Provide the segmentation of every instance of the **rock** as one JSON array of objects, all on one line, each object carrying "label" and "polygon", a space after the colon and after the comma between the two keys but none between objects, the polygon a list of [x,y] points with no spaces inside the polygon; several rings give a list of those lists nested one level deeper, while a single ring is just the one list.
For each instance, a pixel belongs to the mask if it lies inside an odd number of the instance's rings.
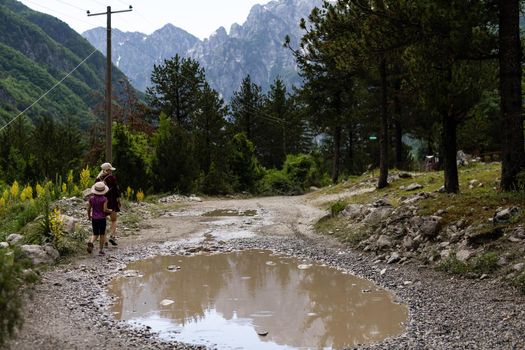
[{"label": "rock", "polygon": [[63,228],[64,232],[68,234],[72,234],[76,231],[77,225],[79,221],[77,218],[66,215],[62,215],[63,224],[64,224]]},{"label": "rock", "polygon": [[518,207],[512,207],[497,211],[496,212],[493,217],[493,222],[496,223],[501,223],[508,222],[511,218],[520,214],[520,208]]},{"label": "rock", "polygon": [[423,186],[417,183],[413,183],[409,185],[404,188],[405,191],[411,191],[423,188]]},{"label": "rock", "polygon": [[346,217],[353,220],[360,220],[369,213],[370,209],[367,206],[358,204],[350,204],[345,207],[345,209],[341,212],[341,216]]},{"label": "rock", "polygon": [[450,249],[446,249],[442,251],[441,250],[440,255],[441,259],[444,260],[448,259],[450,257],[451,251]]},{"label": "rock", "polygon": [[474,253],[474,252],[467,249],[461,249],[456,253],[456,257],[459,261],[464,262],[466,262]]},{"label": "rock", "polygon": [[388,236],[382,235],[377,239],[376,244],[379,249],[388,248],[392,246],[392,243]]},{"label": "rock", "polygon": [[503,236],[504,233],[501,227],[486,227],[482,225],[478,226],[470,228],[468,228],[466,235],[468,243],[473,245],[477,245],[486,243],[498,239]]},{"label": "rock", "polygon": [[23,238],[23,236],[19,234],[14,233],[9,235],[8,236],[6,240],[9,244],[10,245],[16,245],[20,243]]},{"label": "rock", "polygon": [[422,199],[425,199],[429,197],[431,195],[427,192],[420,192],[414,195],[406,198],[401,197],[400,202],[400,204],[412,204]]},{"label": "rock", "polygon": [[503,267],[507,265],[508,265],[508,261],[506,257],[503,256],[499,258],[497,264],[498,266]]},{"label": "rock", "polygon": [[517,271],[515,272],[520,272],[524,270],[525,268],[525,263],[517,263],[512,266],[512,270]]},{"label": "rock", "polygon": [[59,256],[58,252],[55,248],[50,245],[43,246],[37,245],[22,245],[20,247],[23,255],[30,259],[33,265],[46,264],[50,264],[54,263]]},{"label": "rock", "polygon": [[477,187],[480,182],[478,181],[479,180],[473,179],[468,182],[469,186],[475,187],[476,185]]},{"label": "rock", "polygon": [[445,186],[441,186],[437,191],[439,193],[445,193]]},{"label": "rock", "polygon": [[92,188],[87,188],[82,191],[82,197],[84,201],[88,201],[92,194],[91,189]]},{"label": "rock", "polygon": [[9,243],[5,242],[0,242],[0,249],[4,249],[9,248]]},{"label": "rock", "polygon": [[525,229],[521,226],[519,226],[513,231],[512,236],[521,239],[525,239]]},{"label": "rock", "polygon": [[381,276],[385,274],[387,270],[387,268],[383,268],[380,272],[380,274]]},{"label": "rock", "polygon": [[387,264],[391,264],[399,261],[400,260],[400,256],[398,252],[393,252],[389,258],[388,257]]},{"label": "rock", "polygon": [[384,199],[382,198],[377,200],[372,203],[372,206],[377,208],[380,207],[392,207],[392,205]]},{"label": "rock", "polygon": [[398,174],[399,178],[413,178],[413,175],[411,173],[405,172],[401,172]]},{"label": "rock", "polygon": [[403,239],[402,245],[408,250],[411,250],[417,248],[418,244],[413,238],[407,235]]},{"label": "rock", "polygon": [[374,225],[379,225],[382,221],[386,220],[392,212],[393,208],[389,206],[382,206],[384,207],[375,208],[364,218],[363,222],[369,225],[376,226]]},{"label": "rock", "polygon": [[320,190],[319,189],[319,188],[314,186],[310,186],[309,190],[313,192],[314,191]]},{"label": "rock", "polygon": [[196,202],[202,202],[202,199],[199,197],[193,195],[189,197],[189,201]]},{"label": "rock", "polygon": [[160,304],[160,305],[165,306],[166,306],[170,305],[174,303],[174,301],[169,299],[165,299],[161,301]]},{"label": "rock", "polygon": [[172,271],[180,270],[181,268],[180,266],[174,265],[169,265],[167,268],[167,270]]},{"label": "rock", "polygon": [[421,217],[421,219],[419,223],[416,228],[420,231],[423,236],[426,237],[432,238],[436,236],[439,232],[441,226],[441,222],[442,218],[438,216],[424,216],[426,217]]}]

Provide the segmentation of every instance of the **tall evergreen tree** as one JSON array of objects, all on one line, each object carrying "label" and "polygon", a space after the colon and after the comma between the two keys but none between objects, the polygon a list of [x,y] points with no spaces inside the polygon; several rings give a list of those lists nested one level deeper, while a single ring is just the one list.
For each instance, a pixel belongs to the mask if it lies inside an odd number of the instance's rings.
[{"label": "tall evergreen tree", "polygon": [[498,0],[499,20],[499,45],[500,93],[503,137],[502,158],[501,188],[507,191],[516,189],[516,176],[525,166],[525,157],[523,129],[521,80],[522,74],[522,53],[519,22],[520,18],[520,0]]},{"label": "tall evergreen tree", "polygon": [[198,103],[199,107],[195,115],[195,128],[194,133],[196,141],[196,153],[199,158],[200,169],[207,174],[212,163],[220,164],[224,162],[224,150],[227,143],[226,136],[226,116],[228,112],[223,100],[216,91],[211,88],[206,82],[205,84]]},{"label": "tall evergreen tree", "polygon": [[201,68],[198,62],[190,58],[181,58],[178,54],[170,60],[165,60],[163,65],[154,65],[151,77],[152,86],[146,89],[146,94],[147,98],[153,108],[158,112],[163,112],[167,116],[184,128],[190,129],[192,125],[194,113],[197,108],[200,93],[205,83],[205,76],[203,68]]},{"label": "tall evergreen tree", "polygon": [[249,74],[242,81],[238,91],[235,91],[230,104],[234,123],[238,132],[244,132],[247,138],[251,141],[254,136],[255,124],[260,121],[261,117],[260,118],[262,103],[261,87],[252,82]]}]

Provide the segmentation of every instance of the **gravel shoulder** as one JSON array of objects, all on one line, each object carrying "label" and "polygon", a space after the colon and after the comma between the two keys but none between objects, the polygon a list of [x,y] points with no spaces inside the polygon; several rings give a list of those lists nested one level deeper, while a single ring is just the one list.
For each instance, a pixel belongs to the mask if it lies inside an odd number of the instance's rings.
[{"label": "gravel shoulder", "polygon": [[[8,349],[117,349],[126,348],[149,349],[195,349],[199,347],[163,342],[147,329],[117,321],[107,311],[113,296],[106,294],[106,286],[114,276],[121,274],[128,262],[160,254],[171,254],[200,251],[224,251],[253,248],[268,249],[321,262],[347,270],[359,276],[364,277],[393,292],[397,300],[409,305],[410,317],[405,334],[364,348],[371,349],[525,349],[525,298],[513,290],[500,287],[497,281],[457,279],[413,264],[394,266],[375,261],[372,255],[350,250],[332,239],[313,234],[312,224],[327,213],[312,204],[308,196],[296,197],[273,197],[242,200],[209,200],[166,212],[160,217],[149,221],[146,229],[141,230],[138,235],[122,238],[118,249],[111,249],[105,258],[84,256],[50,268],[42,275],[42,281],[29,292],[25,310],[25,323],[15,340],[8,345]],[[234,217],[208,217],[201,214],[218,209],[257,210],[257,215]]]}]

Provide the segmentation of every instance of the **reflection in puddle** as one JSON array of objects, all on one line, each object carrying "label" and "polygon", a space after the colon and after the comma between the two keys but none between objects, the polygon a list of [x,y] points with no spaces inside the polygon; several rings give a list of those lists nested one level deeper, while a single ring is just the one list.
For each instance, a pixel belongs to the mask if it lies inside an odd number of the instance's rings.
[{"label": "reflection in puddle", "polygon": [[[209,255],[157,257],[129,264],[128,268],[138,271],[137,277],[117,277],[109,289],[119,297],[112,310],[118,318],[149,326],[164,338],[195,344],[202,344],[223,349],[248,349],[339,348],[361,344],[369,344],[403,332],[407,314],[406,306],[393,303],[391,294],[378,288],[372,283],[324,266],[312,265],[300,260],[273,255],[269,251],[252,250],[223,254]],[[175,271],[167,269],[175,265],[181,268]]]},{"label": "reflection in puddle", "polygon": [[219,210],[215,210],[208,212],[204,213],[203,216],[219,217],[224,216],[254,216],[258,213],[257,212],[256,210],[247,210],[243,211],[234,209],[217,209]]}]

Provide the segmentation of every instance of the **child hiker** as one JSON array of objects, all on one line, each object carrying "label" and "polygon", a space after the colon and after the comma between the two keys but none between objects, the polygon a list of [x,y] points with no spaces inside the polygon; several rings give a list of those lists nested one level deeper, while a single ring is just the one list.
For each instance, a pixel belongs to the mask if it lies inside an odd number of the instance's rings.
[{"label": "child hiker", "polygon": [[106,225],[106,215],[113,211],[107,207],[108,201],[104,195],[108,192],[109,188],[104,182],[97,182],[92,186],[91,191],[93,195],[89,200],[87,211],[88,211],[88,219],[92,221],[93,234],[90,240],[87,244],[87,251],[91,254],[94,247],[94,243],[98,238],[100,247],[99,252],[100,255],[104,255],[104,249]]}]

